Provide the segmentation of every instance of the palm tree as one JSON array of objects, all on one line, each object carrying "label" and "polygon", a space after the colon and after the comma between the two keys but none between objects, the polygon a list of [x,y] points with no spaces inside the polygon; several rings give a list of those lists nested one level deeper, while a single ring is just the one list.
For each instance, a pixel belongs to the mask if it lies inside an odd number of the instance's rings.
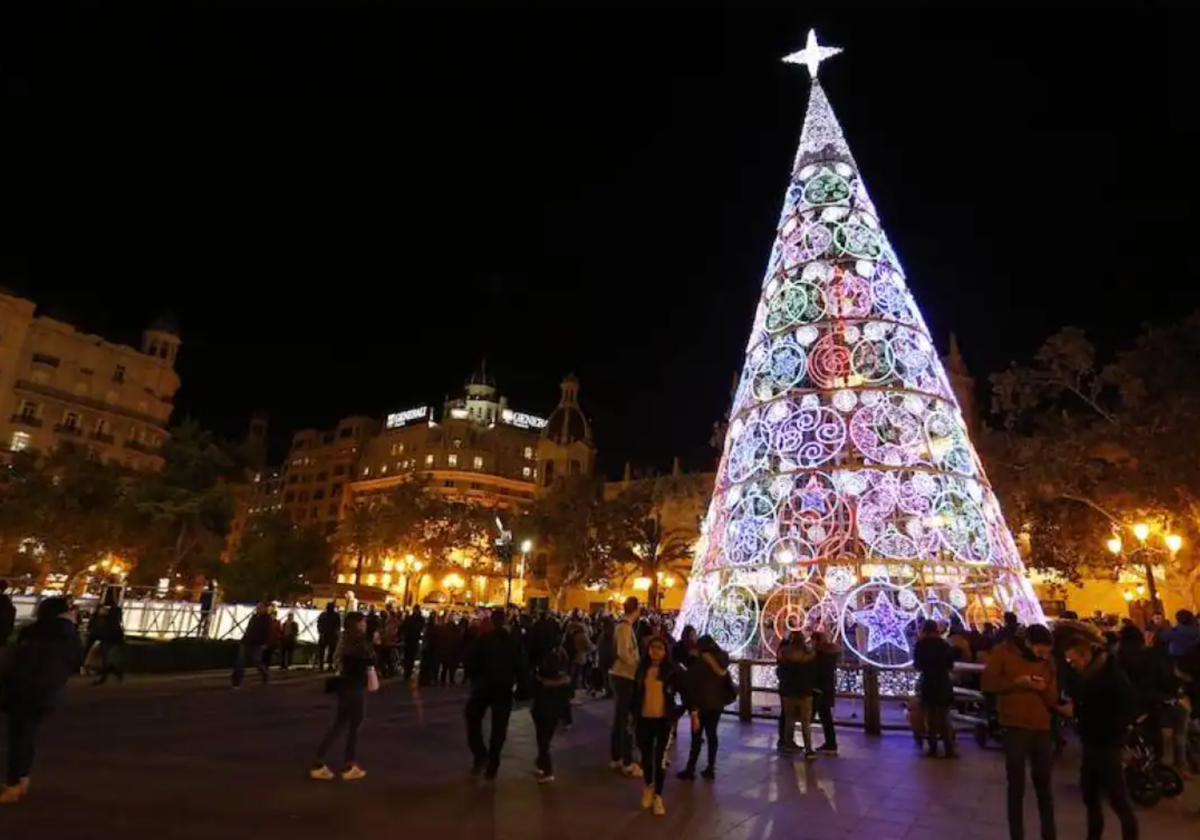
[{"label": "palm tree", "polygon": [[390,526],[387,506],[375,500],[365,500],[352,505],[339,526],[336,538],[339,551],[356,555],[355,575],[354,579],[355,585],[361,585],[364,565],[366,561],[375,559],[387,546]]}]

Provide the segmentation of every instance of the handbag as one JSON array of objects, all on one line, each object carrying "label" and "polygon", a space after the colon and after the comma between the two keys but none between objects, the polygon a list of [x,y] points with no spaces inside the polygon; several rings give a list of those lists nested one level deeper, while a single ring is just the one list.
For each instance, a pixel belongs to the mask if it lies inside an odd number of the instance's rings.
[{"label": "handbag", "polygon": [[373,665],[367,668],[367,683],[366,688],[367,692],[378,692],[380,687],[380,682],[377,670]]}]

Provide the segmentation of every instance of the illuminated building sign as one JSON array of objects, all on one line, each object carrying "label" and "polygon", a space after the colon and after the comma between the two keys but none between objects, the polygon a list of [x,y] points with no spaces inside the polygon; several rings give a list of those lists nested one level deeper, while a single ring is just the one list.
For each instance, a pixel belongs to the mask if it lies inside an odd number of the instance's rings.
[{"label": "illuminated building sign", "polygon": [[528,429],[541,429],[546,427],[547,423],[546,419],[508,409],[502,411],[502,418],[504,422],[519,428]]},{"label": "illuminated building sign", "polygon": [[397,428],[413,421],[425,419],[429,415],[429,410],[428,406],[423,406],[387,415],[385,424],[386,428]]}]

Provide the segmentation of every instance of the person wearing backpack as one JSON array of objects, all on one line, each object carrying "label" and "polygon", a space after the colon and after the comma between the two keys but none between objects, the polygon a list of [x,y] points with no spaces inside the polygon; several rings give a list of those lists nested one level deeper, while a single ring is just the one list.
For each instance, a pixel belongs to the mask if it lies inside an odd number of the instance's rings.
[{"label": "person wearing backpack", "polygon": [[7,717],[7,758],[5,786],[0,793],[0,804],[12,804],[28,795],[38,730],[60,701],[70,676],[78,671],[82,655],[75,613],[64,597],[49,597],[39,603],[35,622],[22,630],[18,636],[9,666],[0,682],[0,709]]}]

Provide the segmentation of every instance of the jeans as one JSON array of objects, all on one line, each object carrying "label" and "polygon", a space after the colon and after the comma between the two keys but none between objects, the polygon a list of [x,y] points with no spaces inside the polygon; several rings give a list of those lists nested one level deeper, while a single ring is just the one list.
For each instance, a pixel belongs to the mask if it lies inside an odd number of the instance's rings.
[{"label": "jeans", "polygon": [[662,795],[665,779],[665,754],[673,728],[674,718],[638,718],[636,726],[638,745],[642,755],[643,778],[646,786],[654,788],[656,794]]},{"label": "jeans", "polygon": [[7,732],[7,774],[6,783],[11,786],[19,783],[21,779],[30,775],[34,759],[36,733],[42,718],[42,714],[19,708],[13,708],[8,711]]},{"label": "jeans", "polygon": [[296,643],[292,641],[281,643],[280,650],[280,665],[282,670],[288,670],[293,662]]},{"label": "jeans", "polygon": [[265,645],[248,646],[244,644],[239,647],[234,669],[231,677],[232,685],[239,688],[244,681],[247,662],[253,663],[255,667],[259,672],[263,683],[269,680],[269,673],[264,663],[264,657],[266,649]]},{"label": "jeans", "polygon": [[922,708],[924,719],[926,735],[931,753],[936,753],[939,738],[943,741],[945,753],[949,755],[953,753],[955,748],[955,742],[949,719],[950,707],[939,705],[928,705],[923,703]]},{"label": "jeans", "polygon": [[1132,808],[1125,781],[1120,748],[1104,749],[1093,748],[1085,745],[1082,754],[1080,780],[1084,802],[1087,813],[1087,840],[1102,840],[1104,823],[1101,801],[1106,796],[1120,823],[1122,840],[1138,840],[1139,831],[1137,820]]},{"label": "jeans", "polygon": [[116,663],[116,658],[115,653],[119,646],[117,643],[103,642],[100,646],[101,667],[98,675],[97,684],[104,684],[110,674],[115,674],[120,681],[123,677],[123,673]]},{"label": "jeans", "polygon": [[833,715],[833,707],[834,697],[830,694],[822,692],[814,696],[815,713],[821,724],[823,736],[823,747],[832,750],[837,750],[837,738]]},{"label": "jeans", "polygon": [[406,682],[410,681],[414,672],[417,655],[417,643],[406,641],[404,645],[402,666],[403,668],[403,677]]},{"label": "jeans", "polygon": [[614,697],[614,714],[610,739],[610,757],[612,761],[620,761],[625,765],[633,764],[633,746],[630,730],[629,718],[635,684],[634,680],[610,675],[610,680]]},{"label": "jeans", "polygon": [[711,769],[715,768],[716,759],[719,743],[717,731],[722,712],[720,710],[699,712],[700,729],[692,731],[688,764],[688,770],[694,770],[698,762],[702,747],[707,737],[707,767]]},{"label": "jeans", "polygon": [[552,775],[553,771],[550,747],[558,722],[554,714],[533,714],[537,749],[536,767],[543,773],[547,775]]},{"label": "jeans", "polygon": [[338,645],[338,635],[336,635],[318,637],[316,656],[316,665],[319,670],[324,670],[325,668],[334,669],[333,657]]},{"label": "jeans", "polygon": [[324,764],[326,755],[343,729],[347,729],[344,759],[347,767],[355,763],[358,732],[365,715],[365,689],[358,687],[349,688],[344,687],[339,691],[336,718],[319,745],[317,755],[318,763]]},{"label": "jeans", "polygon": [[[508,724],[512,709],[512,693],[492,695],[481,693],[473,693],[468,700],[465,710],[468,744],[477,765],[486,762],[488,769],[494,772],[499,766],[501,753],[506,739]],[[491,708],[491,727],[489,744],[485,747],[482,734],[482,722],[485,712]]]},{"label": "jeans", "polygon": [[1162,720],[1164,727],[1171,731],[1172,754],[1173,766],[1182,772],[1187,770],[1190,762],[1188,736],[1190,714],[1187,708],[1180,703],[1176,702],[1168,705],[1162,710]]},{"label": "jeans", "polygon": [[1025,793],[1026,763],[1029,766],[1038,808],[1042,840],[1056,840],[1056,829],[1054,807],[1051,786],[1051,773],[1054,757],[1055,743],[1051,732],[1011,727],[1005,730],[1004,741],[1007,787],[1007,812],[1010,840],[1024,840],[1023,804]]},{"label": "jeans", "polygon": [[798,722],[801,727],[802,739],[805,751],[811,752],[813,748],[812,742],[811,725],[813,702],[813,696],[782,697],[784,726],[782,736],[782,747],[795,747],[794,729]]}]

